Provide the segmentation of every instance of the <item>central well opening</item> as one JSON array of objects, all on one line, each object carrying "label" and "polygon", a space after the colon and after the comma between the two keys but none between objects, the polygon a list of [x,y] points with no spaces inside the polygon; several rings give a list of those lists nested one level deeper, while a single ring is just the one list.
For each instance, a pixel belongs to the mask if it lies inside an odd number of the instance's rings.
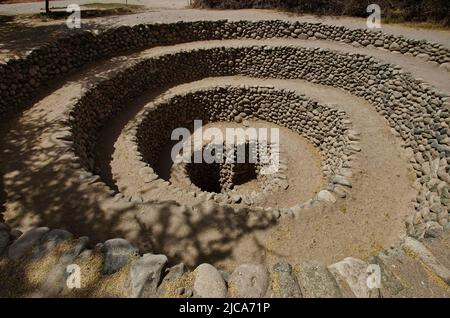
[{"label": "central well opening", "polygon": [[201,156],[201,162],[195,161],[195,153],[199,154],[200,151],[194,152],[191,158],[191,162],[186,165],[186,172],[191,182],[203,191],[218,193],[225,192],[231,190],[236,186],[250,182],[257,179],[257,174],[256,157],[251,161],[252,155],[251,151],[252,147],[247,143],[241,147],[242,154],[239,158],[236,151],[239,146],[235,146],[233,156],[234,158],[232,162],[227,162],[224,155],[221,153],[216,156],[215,147],[210,150],[206,147],[203,148],[202,154],[207,150],[211,156],[222,157],[222,162],[213,162],[206,160]]},{"label": "central well opening", "polygon": [[234,174],[233,179],[233,186],[240,185],[250,182],[257,179],[256,167],[254,163],[239,163],[234,166],[233,170]]},{"label": "central well opening", "polygon": [[221,175],[221,171],[220,164],[216,163],[209,163],[204,162],[200,163],[190,163],[186,165],[186,171],[192,183],[202,190],[202,191],[218,193],[222,192],[222,187],[223,187]]}]

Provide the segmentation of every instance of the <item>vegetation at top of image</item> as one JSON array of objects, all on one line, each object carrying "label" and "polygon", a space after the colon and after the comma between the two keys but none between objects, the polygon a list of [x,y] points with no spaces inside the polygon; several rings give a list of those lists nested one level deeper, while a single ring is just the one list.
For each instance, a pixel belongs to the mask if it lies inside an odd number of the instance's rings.
[{"label": "vegetation at top of image", "polygon": [[376,1],[370,0],[278,0],[193,0],[193,6],[200,8],[235,9],[256,8],[277,9],[300,13],[308,13],[322,15],[367,17],[366,7],[373,2],[381,6],[382,16],[385,22],[427,22],[437,24],[441,26],[450,27],[450,0],[380,0]]}]

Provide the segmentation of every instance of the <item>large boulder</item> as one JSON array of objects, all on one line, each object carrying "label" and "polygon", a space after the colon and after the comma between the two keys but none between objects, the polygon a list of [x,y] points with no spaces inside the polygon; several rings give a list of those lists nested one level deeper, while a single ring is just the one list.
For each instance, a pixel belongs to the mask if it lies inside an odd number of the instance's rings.
[{"label": "large boulder", "polygon": [[161,279],[161,273],[168,260],[166,256],[164,255],[144,254],[141,258],[133,262],[131,266],[130,274],[131,292],[130,297],[134,298],[141,297],[145,298],[154,297],[156,293],[157,287]]},{"label": "large boulder", "polygon": [[298,298],[302,297],[302,293],[299,286],[297,279],[290,264],[284,261],[280,261],[275,264],[272,269],[271,278],[271,290],[272,294],[269,296],[284,298]]},{"label": "large boulder", "polygon": [[342,294],[336,281],[333,275],[329,271],[326,266],[320,263],[316,262],[308,261],[310,262],[304,262],[298,266],[298,278],[299,282],[302,292],[303,296],[309,298],[342,298]]},{"label": "large boulder", "polygon": [[114,273],[120,270],[123,266],[127,264],[131,256],[138,254],[138,249],[132,246],[127,240],[118,238],[108,240],[104,243],[101,250],[104,254],[105,260],[104,258],[103,274],[109,275]]},{"label": "large boulder", "polygon": [[224,280],[222,276],[218,270],[213,266],[207,263],[203,263],[196,268],[194,272],[195,275],[194,286],[193,285],[194,296],[205,298],[225,298],[227,295],[227,288]]},{"label": "large boulder", "polygon": [[237,267],[230,276],[228,281],[230,296],[234,297],[245,298],[256,298],[263,297],[267,290],[269,282],[269,274],[267,270],[263,265],[244,264]]},{"label": "large boulder", "polygon": [[21,235],[16,241],[11,244],[9,248],[8,253],[9,258],[17,261],[23,256],[34,246],[38,244],[43,235],[50,230],[48,227],[42,227],[38,228],[35,228],[28,231]]}]

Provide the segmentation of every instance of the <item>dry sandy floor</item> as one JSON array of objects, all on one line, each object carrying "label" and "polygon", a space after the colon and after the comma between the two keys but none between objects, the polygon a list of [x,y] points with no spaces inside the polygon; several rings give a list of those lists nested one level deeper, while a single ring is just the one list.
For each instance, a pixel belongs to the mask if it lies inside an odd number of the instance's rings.
[{"label": "dry sandy floor", "polygon": [[[226,210],[218,211],[201,210],[189,220],[178,207],[168,207],[164,219],[154,209],[142,206],[119,213],[105,212],[101,203],[108,194],[94,186],[81,186],[69,168],[60,163],[48,140],[54,131],[54,123],[64,117],[64,111],[93,84],[126,66],[132,61],[181,50],[220,46],[255,45],[290,45],[304,47],[319,47],[341,51],[366,54],[387,62],[399,65],[417,78],[423,79],[446,93],[450,93],[450,73],[414,58],[375,49],[360,48],[328,41],[276,40],[264,41],[232,41],[199,42],[151,49],[89,65],[59,84],[51,87],[30,103],[30,107],[0,127],[0,165],[3,176],[3,191],[7,194],[4,216],[8,223],[23,230],[40,225],[68,229],[76,235],[89,235],[95,242],[120,235],[153,252],[166,253],[172,261],[182,260],[191,265],[205,260],[224,268],[232,268],[236,263],[253,262],[272,263],[275,257],[282,257],[290,261],[313,259],[331,263],[349,255],[364,258],[395,243],[405,234],[404,220],[415,192],[413,187],[414,177],[403,152],[399,139],[394,136],[387,123],[369,103],[344,91],[299,80],[268,80],[240,77],[211,78],[164,88],[157,92],[149,92],[143,97],[132,102],[127,109],[100,132],[97,153],[101,174],[105,181],[124,190],[130,196],[141,191],[141,181],[136,175],[135,169],[127,164],[127,145],[123,138],[123,129],[147,103],[159,96],[225,84],[271,85],[295,90],[321,103],[346,111],[353,123],[354,129],[361,133],[360,146],[362,150],[354,164],[353,189],[349,190],[348,198],[330,207],[305,210],[300,219],[282,221],[279,225],[252,226],[236,217],[228,215]],[[314,22],[319,20],[310,16],[294,17],[281,13],[260,10],[210,11],[179,9],[170,10],[160,9],[145,14],[95,20],[95,27],[145,22],[210,19],[272,19],[279,18]],[[443,31],[415,30],[398,26],[386,26],[384,31],[415,38],[424,38],[450,46],[450,34]],[[6,51],[21,46],[21,50],[37,43],[25,43],[17,40],[0,40]],[[356,27],[361,26],[361,19],[326,19],[327,23]],[[294,171],[302,171],[314,165],[304,163],[314,157],[312,149],[298,166],[292,159],[290,165]],[[306,197],[318,189],[313,183],[310,188],[298,182],[298,191]],[[177,199],[177,193],[164,193],[164,198]],[[62,31],[62,25],[53,24],[54,32]],[[293,200],[294,193],[276,203]],[[292,137],[301,149],[302,139]],[[40,29],[31,26],[29,36]],[[52,31],[38,40],[43,41],[52,35]],[[309,171],[314,184],[315,169]],[[300,150],[293,149],[293,155]]]}]

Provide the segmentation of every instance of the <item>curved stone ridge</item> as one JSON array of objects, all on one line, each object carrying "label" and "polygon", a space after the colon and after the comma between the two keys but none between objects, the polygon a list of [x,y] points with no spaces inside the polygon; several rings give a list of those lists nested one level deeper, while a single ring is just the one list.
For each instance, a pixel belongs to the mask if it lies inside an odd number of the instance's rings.
[{"label": "curved stone ridge", "polygon": [[[333,191],[336,174],[348,172],[344,167],[349,167],[348,156],[352,155],[349,147],[351,142],[348,138],[349,126],[344,123],[346,116],[344,112],[320,105],[293,91],[277,90],[271,87],[230,87],[226,86],[192,92],[182,95],[177,95],[157,104],[151,104],[137,117],[136,122],[130,129],[131,134],[129,138],[136,141],[136,146],[130,146],[139,150],[138,157],[142,157],[151,168],[155,166],[162,151],[162,147],[170,141],[172,131],[179,127],[184,127],[188,123],[192,124],[193,120],[201,120],[205,123],[222,121],[227,122],[247,120],[262,120],[286,127],[305,137],[312,144],[318,148],[323,160],[323,170],[326,180],[326,190]],[[149,172],[148,180],[156,180],[157,176],[153,173]],[[318,199],[327,199],[324,195]]]},{"label": "curved stone ridge", "polygon": [[[104,81],[92,89],[80,100],[72,111],[70,123],[72,130],[75,152],[83,166],[92,171],[95,165],[93,151],[95,147],[96,131],[110,118],[124,107],[127,101],[146,91],[170,84],[175,80],[189,81],[207,77],[239,74],[257,77],[270,77],[291,79],[300,78],[326,85],[342,88],[371,102],[379,113],[383,115],[403,140],[417,174],[420,178],[418,184],[420,191],[415,207],[417,212],[407,222],[409,235],[422,237],[430,225],[448,226],[448,156],[449,118],[448,103],[444,95],[414,79],[397,67],[381,63],[372,58],[356,54],[344,54],[328,50],[288,47],[243,47],[236,48],[218,48],[189,51],[172,54],[142,61],[108,80]],[[335,183],[352,186],[345,176],[336,176]],[[115,95],[117,91],[123,92],[120,96]]]},{"label": "curved stone ridge", "polygon": [[123,26],[100,33],[87,31],[78,33],[55,41],[55,42],[33,50],[25,58],[9,61],[0,66],[0,114],[9,111],[15,111],[32,96],[36,94],[37,90],[52,80],[79,68],[88,63],[109,56],[135,49],[202,40],[245,38],[259,39],[279,37],[284,38],[313,39],[327,39],[371,47],[378,47],[392,51],[415,56],[436,64],[440,64],[444,69],[450,70],[450,50],[437,43],[408,39],[379,32],[357,29],[350,29],[340,26],[334,26],[318,23],[309,23],[276,21],[260,21],[256,22],[244,21],[232,22],[224,20],[216,21],[181,22],[170,24],[164,24],[136,25],[131,27]]},{"label": "curved stone ridge", "polygon": [[[98,131],[127,106],[129,101],[144,93],[181,82],[226,75],[287,79],[303,79],[319,84],[341,88],[370,102],[401,138],[417,177],[415,210],[406,221],[408,235],[420,238],[420,242],[408,236],[401,245],[384,251],[367,261],[349,257],[327,267],[314,261],[292,265],[280,259],[269,266],[241,264],[229,275],[208,264],[202,264],[188,273],[182,263],[164,272],[168,259],[165,255],[139,254],[137,249],[124,239],[112,239],[95,247],[89,246],[87,237],[76,239],[67,231],[36,228],[23,234],[0,222],[0,255],[9,267],[29,260],[45,267],[52,262],[43,262],[50,252],[56,262],[33,292],[33,296],[64,296],[64,274],[67,266],[74,263],[99,265],[103,278],[124,271],[128,278],[121,295],[136,297],[179,296],[301,297],[306,296],[371,297],[399,295],[414,295],[426,285],[433,295],[449,296],[449,272],[446,258],[434,252],[433,237],[443,238],[449,225],[449,172],[448,159],[450,148],[449,97],[404,73],[400,67],[389,65],[359,54],[346,54],[328,50],[300,48],[293,46],[249,46],[244,44],[238,47],[222,47],[181,52],[140,60],[88,90],[73,106],[70,112],[56,118],[51,142],[46,144],[66,167],[77,172],[88,190],[96,189],[96,199],[103,210],[126,211],[130,203],[134,210],[121,213],[128,222],[139,214],[138,226],[152,235],[143,245],[159,238],[161,227],[158,217],[177,219],[164,233],[169,245],[177,245],[177,250],[163,252],[173,257],[193,247],[192,239],[202,227],[201,222],[191,231],[182,225],[196,218],[212,219],[217,205],[189,207],[172,202],[164,202],[153,210],[153,202],[137,202],[115,193],[99,178],[95,154]],[[245,232],[272,226],[280,216],[298,216],[300,210],[321,201],[333,202],[340,186],[352,187],[349,170],[355,153],[359,152],[357,133],[349,131],[351,123],[343,112],[317,104],[291,91],[262,87],[217,87],[176,96],[140,113],[130,134],[139,172],[147,175],[150,186],[156,178],[151,167],[155,161],[154,154],[173,127],[196,117],[208,122],[257,119],[264,119],[289,128],[304,136],[321,151],[327,184],[311,201],[284,209],[258,214],[262,209],[230,208],[228,198],[217,207],[224,210],[211,226],[229,233],[228,239],[240,237],[235,228],[244,227]],[[21,105],[50,79],[60,77],[92,61],[128,50],[200,40],[244,38],[259,39],[270,38],[326,39],[389,50],[415,56],[448,70],[450,57],[449,50],[437,44],[391,36],[381,33],[317,24],[275,21],[239,22],[217,21],[213,22],[190,22],[122,27],[97,34],[84,32],[35,50],[23,59],[12,60],[0,67],[0,115]],[[380,289],[367,286],[369,264],[381,266],[383,285]],[[141,230],[126,238],[138,243]],[[215,237],[199,248],[203,253]],[[152,250],[165,249],[160,245],[150,243]],[[209,258],[215,251],[207,251],[200,259]],[[170,187],[164,181],[159,187]],[[194,107],[199,101],[202,108]],[[229,222],[229,228],[221,228]],[[266,104],[272,107],[257,107]]]}]

